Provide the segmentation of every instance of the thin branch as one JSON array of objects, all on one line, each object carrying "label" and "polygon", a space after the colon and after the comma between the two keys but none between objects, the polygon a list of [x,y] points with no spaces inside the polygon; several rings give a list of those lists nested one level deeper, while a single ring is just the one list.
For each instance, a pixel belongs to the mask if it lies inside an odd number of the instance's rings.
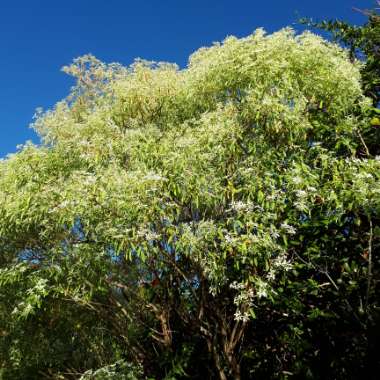
[{"label": "thin branch", "polygon": [[185,274],[178,266],[175,261],[175,258],[171,257],[164,249],[160,251],[169,259],[169,260],[168,264],[173,266],[173,267],[177,272],[189,285],[190,290],[194,298],[194,300],[198,300],[197,294],[191,285],[191,281],[189,279]]},{"label": "thin branch", "polygon": [[373,220],[369,219],[370,230],[369,232],[368,253],[368,264],[367,285],[366,298],[365,307],[367,310],[368,306],[368,305],[371,287],[372,277],[372,250],[373,230],[373,226],[372,221]]},{"label": "thin branch", "polygon": [[371,155],[367,146],[365,142],[359,129],[357,129],[357,131],[359,138],[361,142],[364,147],[367,157],[370,157]]}]

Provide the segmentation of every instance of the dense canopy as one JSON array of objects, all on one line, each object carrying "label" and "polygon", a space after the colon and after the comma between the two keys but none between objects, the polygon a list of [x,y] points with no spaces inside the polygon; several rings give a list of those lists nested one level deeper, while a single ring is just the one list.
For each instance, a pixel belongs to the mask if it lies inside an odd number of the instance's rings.
[{"label": "dense canopy", "polygon": [[223,43],[200,49],[190,57],[188,67],[181,70],[175,65],[138,60],[129,67],[102,63],[92,56],[80,57],[64,70],[78,80],[70,95],[48,112],[39,112],[33,125],[43,141],[38,147],[29,143],[0,163],[0,379],[79,379],[148,379],[215,378],[224,379],[279,378],[347,379],[379,364],[370,354],[378,342],[373,329],[378,320],[379,276],[380,161],[368,147],[369,132],[363,137],[360,130],[368,125],[367,110],[372,105],[361,90],[360,63],[351,63],[346,51],[308,32],[297,35],[289,28],[268,36],[261,30],[245,38],[228,37]]}]

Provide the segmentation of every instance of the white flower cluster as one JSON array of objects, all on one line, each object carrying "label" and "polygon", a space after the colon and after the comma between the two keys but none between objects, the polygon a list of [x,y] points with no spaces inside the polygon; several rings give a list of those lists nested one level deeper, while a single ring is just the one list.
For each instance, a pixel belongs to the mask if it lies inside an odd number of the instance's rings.
[{"label": "white flower cluster", "polygon": [[229,245],[234,246],[236,242],[236,238],[231,235],[230,233],[226,233],[224,236],[225,242]]},{"label": "white flower cluster", "polygon": [[297,200],[294,204],[297,210],[304,212],[306,212],[308,211],[308,207],[306,203],[307,199],[307,192],[303,190],[296,190],[295,193]]},{"label": "white flower cluster", "polygon": [[364,180],[369,179],[373,179],[373,176],[369,173],[365,173],[361,172],[363,173],[358,173],[356,177],[358,179],[362,179]]},{"label": "white flower cluster", "polygon": [[246,285],[242,283],[238,283],[237,281],[233,281],[230,285],[230,288],[236,290],[241,290],[246,288]]},{"label": "white flower cluster", "polygon": [[303,181],[301,177],[297,176],[295,176],[294,178],[293,176],[292,182],[295,184],[301,184]]},{"label": "white flower cluster", "polygon": [[266,279],[269,281],[274,281],[276,277],[276,272],[272,267],[267,274],[266,277]]},{"label": "white flower cluster", "polygon": [[[237,307],[236,311],[233,318],[237,321],[247,322],[249,319],[249,314],[246,310],[253,306],[254,293],[252,288],[248,288],[244,283],[239,283],[235,281],[230,284],[230,288],[231,288],[240,292],[234,299],[234,303]],[[243,308],[246,311],[242,311]]]},{"label": "white flower cluster", "polygon": [[249,320],[249,316],[248,312],[244,312],[242,313],[239,309],[235,311],[234,318],[237,321],[248,322]]},{"label": "white flower cluster", "polygon": [[270,236],[274,239],[280,238],[279,237],[280,235],[276,228],[273,226],[271,226],[270,229]]},{"label": "white flower cluster", "polygon": [[47,212],[52,213],[57,212],[60,210],[66,209],[70,206],[74,206],[78,203],[74,200],[65,200],[61,202],[61,203],[54,207],[48,210],[50,211]]},{"label": "white flower cluster", "polygon": [[309,210],[307,205],[305,204],[307,203],[301,202],[295,202],[294,204],[296,209],[299,211],[303,212],[307,212]]},{"label": "white flower cluster", "polygon": [[252,289],[250,288],[248,289],[242,290],[234,299],[234,304],[237,305],[252,306],[253,304],[254,293]]},{"label": "white flower cluster", "polygon": [[210,288],[209,293],[210,291],[210,294],[214,297],[217,295],[218,291],[217,287],[213,285],[211,285]]},{"label": "white flower cluster", "polygon": [[231,207],[229,211],[231,210],[237,212],[250,212],[254,210],[254,204],[251,202],[247,202],[247,203],[240,201],[233,201],[232,203],[231,201],[230,207]]},{"label": "white flower cluster", "polygon": [[239,307],[239,306],[243,306],[244,308],[251,307],[253,304],[253,300],[255,295],[253,289],[249,287],[249,288],[243,283],[239,283],[235,281],[234,282],[230,284],[230,288],[239,291],[238,295],[234,297],[234,304]]},{"label": "white flower cluster", "polygon": [[28,290],[27,293],[29,294],[33,294],[33,292],[34,292],[45,295],[48,293],[46,289],[48,282],[48,280],[46,279],[40,278],[42,279],[39,279],[33,288]]},{"label": "white flower cluster", "polygon": [[238,295],[234,299],[234,303],[237,307],[234,317],[235,321],[240,321],[247,322],[250,317],[249,310],[254,306],[253,302],[255,298],[267,298],[271,290],[269,283],[259,278],[255,280],[255,288],[250,287],[243,283],[239,283],[235,281],[230,284],[230,288],[239,291]]},{"label": "white flower cluster", "polygon": [[355,163],[353,164],[361,164],[368,161],[366,160],[368,159],[362,158],[357,158],[353,157],[355,158],[347,158],[346,157],[345,162],[349,164]]},{"label": "white flower cluster", "polygon": [[137,231],[137,236],[144,238],[148,241],[154,241],[159,239],[160,237],[161,236],[157,233],[148,229],[143,228]]},{"label": "white flower cluster", "polygon": [[289,271],[290,270],[293,268],[292,264],[288,261],[285,255],[286,254],[280,254],[280,255],[276,257],[273,261],[273,267],[279,270]]},{"label": "white flower cluster", "polygon": [[296,229],[292,226],[286,223],[282,223],[280,226],[283,231],[284,229],[284,232],[288,233],[286,234],[292,235],[296,234]]},{"label": "white flower cluster", "polygon": [[305,198],[307,196],[307,192],[303,190],[297,190],[295,191],[297,198]]},{"label": "white flower cluster", "polygon": [[269,284],[266,282],[260,279],[256,282],[257,288],[256,292],[257,298],[267,298],[269,294]]},{"label": "white flower cluster", "polygon": [[272,185],[271,184],[270,189],[267,190],[272,192],[266,196],[266,199],[270,201],[272,200],[276,200],[281,199],[284,197],[284,191],[280,189],[278,189],[274,186]]}]

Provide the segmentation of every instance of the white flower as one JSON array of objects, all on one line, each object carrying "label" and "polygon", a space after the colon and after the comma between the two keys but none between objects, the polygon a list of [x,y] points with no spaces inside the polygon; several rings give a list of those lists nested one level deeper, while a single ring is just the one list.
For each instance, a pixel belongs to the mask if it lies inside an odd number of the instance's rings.
[{"label": "white flower", "polygon": [[160,238],[160,235],[152,231],[148,231],[145,235],[146,240],[150,241],[157,240]]},{"label": "white flower", "polygon": [[298,190],[295,192],[297,197],[299,198],[303,198],[307,196],[307,195],[306,191],[302,190]]},{"label": "white flower", "polygon": [[272,268],[268,273],[266,277],[268,281],[274,281],[275,279],[276,273]]},{"label": "white flower", "polygon": [[235,240],[228,232],[224,237],[227,244],[229,244],[233,245],[235,242]]},{"label": "white flower", "polygon": [[276,268],[286,271],[292,269],[292,264],[286,259],[285,255],[279,255],[273,262],[273,266]]},{"label": "white flower", "polygon": [[252,211],[254,207],[252,203],[250,202],[245,203],[241,201],[235,201],[237,202],[232,201],[230,205],[232,210],[236,212],[247,212]]},{"label": "white flower", "polygon": [[277,230],[275,230],[271,225],[270,230],[270,234],[273,239],[277,239],[280,235]]},{"label": "white flower", "polygon": [[294,235],[296,233],[296,229],[292,226],[286,223],[282,223],[280,227],[287,233],[291,235]]},{"label": "white flower", "polygon": [[231,289],[240,290],[245,288],[245,285],[243,283],[239,283],[236,281],[235,281],[231,283],[230,286]]},{"label": "white flower", "polygon": [[235,320],[237,321],[248,322],[249,320],[249,314],[247,312],[241,313],[241,311],[239,310],[237,310],[234,315]]},{"label": "white flower", "polygon": [[144,228],[137,231],[137,236],[144,238],[148,241],[152,241],[157,240],[160,238],[160,235],[157,233],[153,231]]},{"label": "white flower", "polygon": [[260,298],[266,298],[268,295],[267,291],[265,290],[267,289],[262,288],[258,290],[257,293],[257,297]]},{"label": "white flower", "polygon": [[371,179],[374,177],[369,173],[358,173],[357,176],[357,178],[364,179]]},{"label": "white flower", "polygon": [[210,286],[210,294],[215,297],[217,294],[218,293],[217,288],[216,286]]},{"label": "white flower", "polygon": [[258,298],[264,298],[268,297],[268,284],[262,281],[261,280],[258,284],[257,295]]}]

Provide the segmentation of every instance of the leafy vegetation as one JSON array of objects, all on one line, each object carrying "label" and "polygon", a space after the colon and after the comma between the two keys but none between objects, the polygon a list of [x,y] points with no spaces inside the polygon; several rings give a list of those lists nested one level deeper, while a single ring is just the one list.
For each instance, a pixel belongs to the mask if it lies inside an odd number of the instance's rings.
[{"label": "leafy vegetation", "polygon": [[39,147],[29,143],[0,163],[0,378],[7,379],[241,379],[338,379],[357,378],[378,369],[379,327],[380,161],[374,144],[368,144],[376,129],[368,129],[373,102],[362,93],[361,63],[351,62],[348,52],[308,32],[296,36],[289,28],[268,36],[261,29],[244,39],[229,37],[222,43],[196,51],[183,71],[171,64],[137,61],[131,66],[107,65],[90,56],[81,57],[63,69],[78,80],[70,95],[52,110],[39,113],[33,125],[43,141]]},{"label": "leafy vegetation", "polygon": [[[302,23],[317,29],[329,32],[332,36],[333,40],[341,44],[349,50],[351,61],[359,60],[364,63],[361,68],[362,84],[363,90],[365,95],[372,99],[373,107],[368,110],[370,117],[369,124],[363,131],[363,137],[374,152],[379,155],[380,135],[380,54],[380,22],[379,7],[372,10],[368,10],[354,9],[367,17],[367,21],[364,25],[356,26],[340,20],[327,20],[320,22],[314,22],[309,19],[301,19]],[[380,7],[380,0],[375,1]]]}]

